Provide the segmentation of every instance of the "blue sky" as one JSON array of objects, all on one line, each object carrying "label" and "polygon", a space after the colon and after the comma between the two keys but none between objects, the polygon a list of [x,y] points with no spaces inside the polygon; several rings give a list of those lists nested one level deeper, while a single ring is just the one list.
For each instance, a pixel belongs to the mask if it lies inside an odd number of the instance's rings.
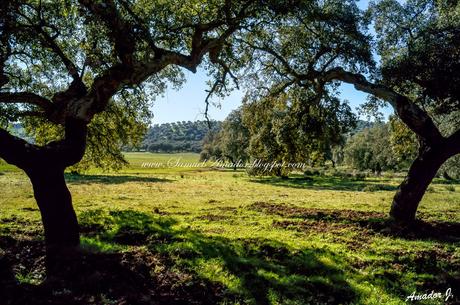
[{"label": "blue sky", "polygon": [[[206,83],[208,79],[204,70],[199,70],[194,74],[189,71],[185,72],[187,81],[180,90],[176,91],[169,87],[163,97],[157,97],[152,108],[154,115],[153,124],[159,124],[168,122],[204,120],[204,115],[205,105],[204,101],[207,94],[205,90],[209,88]],[[209,115],[211,119],[219,120],[223,120],[232,110],[237,108],[241,103],[243,92],[239,91],[235,91],[229,96],[220,100],[214,97],[213,101],[220,101],[220,108],[210,106]],[[367,95],[354,89],[351,85],[345,84],[340,86],[341,98],[348,100],[351,107],[355,110],[357,106],[365,101]],[[386,117],[393,112],[389,107],[381,110]],[[368,1],[359,1],[359,5],[362,9],[368,6]]]},{"label": "blue sky", "polygon": [[[207,78],[206,73],[200,70],[195,74],[186,71],[186,77],[187,81],[180,90],[176,91],[170,88],[168,89],[163,97],[159,97],[154,101],[153,110],[154,115],[153,124],[159,124],[168,122],[204,120],[204,115],[205,105],[204,101],[207,94],[205,90],[209,87],[206,85]],[[220,108],[210,106],[209,115],[211,119],[222,120],[234,109],[241,105],[241,101],[244,93],[240,91],[235,91],[229,96],[222,99],[214,98],[213,101],[220,102]],[[349,101],[350,106],[354,109],[366,100],[367,95],[354,89],[352,85],[345,84],[340,86],[341,98]],[[386,117],[393,112],[390,108],[382,109],[382,111]]]}]

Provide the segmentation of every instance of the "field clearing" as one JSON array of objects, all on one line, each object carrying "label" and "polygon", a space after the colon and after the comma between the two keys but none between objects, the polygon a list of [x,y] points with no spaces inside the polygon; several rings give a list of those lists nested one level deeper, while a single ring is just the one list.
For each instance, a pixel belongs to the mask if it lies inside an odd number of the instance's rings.
[{"label": "field clearing", "polygon": [[[116,173],[104,173],[94,170],[84,175],[66,175],[82,229],[82,245],[88,252],[107,253],[141,253],[143,257],[155,257],[154,263],[149,265],[149,276],[155,279],[168,272],[173,272],[178,285],[187,298],[195,299],[197,303],[248,304],[403,304],[411,292],[428,293],[433,290],[443,292],[452,287],[454,295],[460,295],[460,185],[441,179],[435,180],[421,203],[418,215],[422,222],[409,229],[390,226],[387,217],[392,197],[401,178],[371,177],[361,179],[314,176],[307,179],[299,175],[288,179],[248,177],[244,171],[222,170],[206,168],[174,167],[142,168],[144,162],[165,163],[169,161],[198,162],[198,154],[168,154],[128,153],[131,166]],[[24,174],[10,166],[0,164],[0,250],[8,252],[7,236],[18,242],[40,240],[42,232],[30,182]],[[25,283],[38,284],[43,277],[38,264],[18,263],[16,278]],[[205,290],[206,296],[197,296],[186,289],[196,289],[197,285]],[[422,304],[444,304],[440,299]],[[101,300],[110,296],[98,296]]]}]

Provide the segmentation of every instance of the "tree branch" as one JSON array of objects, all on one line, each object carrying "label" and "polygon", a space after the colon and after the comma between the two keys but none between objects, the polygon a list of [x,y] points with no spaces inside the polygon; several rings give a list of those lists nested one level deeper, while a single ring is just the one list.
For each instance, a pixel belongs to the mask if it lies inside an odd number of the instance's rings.
[{"label": "tree branch", "polygon": [[114,43],[116,52],[122,63],[130,65],[133,63],[133,54],[135,50],[135,43],[136,41],[134,37],[133,26],[123,19],[115,4],[112,0],[108,0],[100,2],[88,0],[79,0],[80,4],[88,9],[93,15],[98,17],[106,26],[109,30],[109,34]]},{"label": "tree branch", "polygon": [[83,83],[78,72],[78,69],[74,63],[65,55],[63,51],[52,37],[48,35],[44,29],[40,26],[38,27],[37,28],[38,32],[43,36],[44,41],[49,48],[61,59],[68,72],[75,82],[76,81],[80,81],[83,85]]},{"label": "tree branch", "polygon": [[31,160],[30,156],[31,152],[37,148],[33,145],[28,143],[24,140],[12,135],[4,129],[0,128],[0,158],[4,159],[8,163],[16,166],[20,168],[25,170],[30,164]]},{"label": "tree branch", "polygon": [[169,65],[177,65],[195,73],[198,66],[202,61],[205,54],[212,52],[218,52],[225,40],[233,34],[239,27],[241,22],[248,15],[246,11],[252,1],[247,1],[233,19],[226,23],[227,27],[217,38],[203,37],[203,33],[212,30],[221,25],[219,21],[194,25],[195,31],[192,37],[192,48],[189,55],[157,47],[153,42],[149,43],[155,54],[154,58],[144,61],[136,61],[133,56],[135,42],[133,29],[133,25],[123,19],[112,0],[99,3],[87,0],[78,0],[84,6],[94,15],[104,22],[110,31],[110,38],[115,42],[115,48],[121,61],[122,62],[111,67],[95,79],[86,97],[73,102],[69,110],[71,116],[85,120],[89,122],[95,114],[104,110],[110,98],[123,87],[138,85],[152,75],[159,72]]},{"label": "tree branch", "polygon": [[325,72],[323,76],[317,76],[323,81],[328,82],[336,80],[352,84],[358,90],[373,95],[390,103],[404,123],[418,135],[430,144],[436,144],[444,139],[440,132],[429,115],[407,97],[400,94],[388,87],[380,84],[375,84],[368,81],[363,75],[349,72],[346,71],[341,68],[336,68]]},{"label": "tree branch", "polygon": [[[69,74],[73,79],[75,81],[79,81],[81,86],[84,86],[79,74],[78,69],[74,63],[66,56],[64,52],[61,48],[56,42],[59,32],[55,26],[47,23],[43,18],[41,11],[41,6],[37,9],[31,5],[27,4],[25,5],[37,12],[39,22],[36,25],[28,16],[24,14],[19,11],[17,13],[22,17],[30,23],[26,26],[33,29],[40,36],[42,41],[45,45],[47,47],[59,57],[66,68]],[[56,35],[51,36],[44,30],[44,26],[51,28],[57,31]]]},{"label": "tree branch", "polygon": [[[313,69],[314,62],[308,64],[309,68],[306,73],[296,72],[285,58],[269,47],[261,47],[248,42],[244,42],[252,48],[263,51],[275,57],[282,65],[286,69],[286,73],[296,79],[300,85],[301,80],[308,80],[314,83],[316,87],[320,87],[331,81],[340,81],[354,85],[355,89],[373,95],[390,103],[404,123],[413,131],[428,143],[434,144],[438,143],[444,139],[440,132],[429,115],[408,98],[383,85],[371,83],[361,74],[357,74],[346,71],[341,68],[335,68],[325,71],[317,71]],[[320,57],[329,50],[326,48],[316,54],[315,59]],[[305,84],[306,87],[312,84]]]},{"label": "tree branch", "polygon": [[25,92],[20,92],[16,93],[0,93],[0,103],[12,103],[27,104],[37,106],[46,112],[48,112],[52,110],[54,106],[51,101],[39,95],[33,93]]}]

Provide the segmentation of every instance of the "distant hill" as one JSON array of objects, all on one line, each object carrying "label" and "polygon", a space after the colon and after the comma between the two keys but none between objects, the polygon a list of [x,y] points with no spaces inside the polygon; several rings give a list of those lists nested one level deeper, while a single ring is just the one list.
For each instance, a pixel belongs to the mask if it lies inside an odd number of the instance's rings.
[{"label": "distant hill", "polygon": [[[154,152],[195,152],[199,153],[202,149],[202,142],[205,136],[209,131],[208,125],[206,121],[179,121],[179,122],[156,124],[149,129],[144,139],[140,148],[147,151]],[[366,121],[358,120],[356,128],[349,133],[350,136],[366,128],[372,127],[374,123]],[[220,121],[212,121],[212,129],[216,131],[220,129],[222,122]]]},{"label": "distant hill", "polygon": [[[181,121],[172,123],[156,124],[150,128],[141,146],[141,149],[153,152],[200,152],[202,148],[202,142],[209,129],[206,121],[197,121],[193,122],[189,121]],[[220,128],[221,122],[219,121],[211,121],[213,131]]]}]

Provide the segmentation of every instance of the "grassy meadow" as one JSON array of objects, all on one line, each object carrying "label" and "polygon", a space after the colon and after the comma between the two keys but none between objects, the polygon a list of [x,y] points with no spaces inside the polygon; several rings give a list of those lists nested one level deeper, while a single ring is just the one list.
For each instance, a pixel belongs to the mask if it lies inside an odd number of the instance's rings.
[{"label": "grassy meadow", "polygon": [[[407,296],[413,293],[445,292],[450,287],[454,295],[460,295],[460,185],[438,178],[432,183],[419,208],[418,216],[421,221],[412,227],[397,227],[389,223],[387,216],[394,193],[402,178],[396,175],[362,178],[328,175],[293,175],[288,179],[247,176],[244,170],[162,166],[145,168],[142,163],[198,162],[198,154],[172,154],[128,153],[130,166],[116,173],[106,173],[96,170],[80,175],[70,173],[66,176],[80,223],[84,251],[98,255],[101,268],[89,276],[88,286],[99,287],[90,294],[87,289],[76,295],[88,304],[207,304],[405,304]],[[30,183],[25,174],[11,166],[0,163],[0,256],[9,257],[17,281],[32,288],[43,280],[43,256],[41,223]],[[66,300],[70,297],[68,291],[57,287],[51,297]],[[115,271],[111,283],[101,283],[107,268]],[[418,304],[445,304],[444,299],[414,302]],[[446,303],[459,301],[455,296]]]}]

